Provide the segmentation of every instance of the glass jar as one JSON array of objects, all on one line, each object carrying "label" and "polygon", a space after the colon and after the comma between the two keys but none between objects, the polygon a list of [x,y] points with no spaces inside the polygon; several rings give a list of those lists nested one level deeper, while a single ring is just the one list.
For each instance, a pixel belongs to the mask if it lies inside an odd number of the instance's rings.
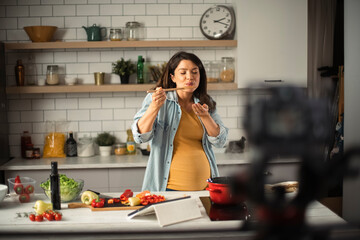
[{"label": "glass jar", "polygon": [[130,41],[134,41],[139,40],[140,36],[140,23],[138,22],[127,22],[126,25],[126,32],[127,40]]},{"label": "glass jar", "polygon": [[234,62],[234,58],[230,57],[222,57],[222,60],[220,74],[220,80],[223,82],[234,82],[235,69]]},{"label": "glass jar", "polygon": [[49,85],[55,85],[59,84],[58,67],[58,65],[48,65],[47,68],[47,72],[46,83]]},{"label": "glass jar", "polygon": [[77,145],[77,153],[78,157],[87,157],[94,156],[95,154],[94,146],[93,141],[91,137],[83,136],[85,137],[79,138]]},{"label": "glass jar", "polygon": [[34,148],[33,151],[33,158],[36,159],[40,159],[41,155],[40,152],[40,148]]},{"label": "glass jar", "polygon": [[30,143],[31,144],[26,144],[26,149],[25,151],[26,159],[33,159],[33,147],[34,145]]},{"label": "glass jar", "polygon": [[122,29],[118,28],[111,28],[110,31],[109,40],[112,41],[121,41],[123,37],[123,33]]},{"label": "glass jar", "polygon": [[219,68],[218,63],[210,61],[211,62],[205,62],[204,66],[205,68],[207,78],[207,82],[210,83],[214,83],[219,81]]},{"label": "glass jar", "polygon": [[126,143],[118,143],[120,144],[116,144],[114,148],[114,151],[115,155],[125,155],[127,152]]}]

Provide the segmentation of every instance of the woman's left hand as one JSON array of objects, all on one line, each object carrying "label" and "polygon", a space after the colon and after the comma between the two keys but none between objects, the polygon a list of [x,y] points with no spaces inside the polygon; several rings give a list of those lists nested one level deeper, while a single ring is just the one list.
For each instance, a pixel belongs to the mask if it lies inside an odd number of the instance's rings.
[{"label": "woman's left hand", "polygon": [[209,116],[209,111],[208,113],[209,108],[208,105],[204,104],[202,105],[199,103],[195,104],[194,105],[193,103],[192,108],[196,115],[200,117]]}]

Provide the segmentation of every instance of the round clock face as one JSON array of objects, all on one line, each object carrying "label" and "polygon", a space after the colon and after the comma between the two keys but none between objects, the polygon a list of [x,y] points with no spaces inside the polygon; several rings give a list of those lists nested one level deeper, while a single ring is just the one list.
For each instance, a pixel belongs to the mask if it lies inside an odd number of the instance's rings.
[{"label": "round clock face", "polygon": [[210,8],[205,12],[201,18],[200,23],[200,28],[202,32],[207,38],[212,39],[222,39],[228,37],[232,37],[235,29],[235,17],[234,13],[232,9],[221,5],[219,5],[214,7]]}]

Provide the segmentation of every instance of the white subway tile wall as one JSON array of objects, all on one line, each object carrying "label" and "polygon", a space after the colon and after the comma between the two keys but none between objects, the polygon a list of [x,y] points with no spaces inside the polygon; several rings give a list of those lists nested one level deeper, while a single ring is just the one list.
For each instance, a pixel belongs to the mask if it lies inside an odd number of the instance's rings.
[{"label": "white subway tile wall", "polygon": [[[216,4],[232,4],[231,0],[88,0],[1,0],[0,5],[0,40],[6,42],[28,42],[29,38],[23,30],[23,26],[36,25],[54,25],[59,27],[54,36],[54,40],[71,41],[86,41],[87,36],[83,26],[88,27],[94,24],[106,28],[107,35],[104,40],[108,38],[110,27],[125,27],[125,23],[129,21],[139,21],[144,27],[144,40],[154,40],[205,39],[199,28],[200,17],[206,9]],[[42,150],[46,134],[51,131],[75,132],[75,137],[78,138],[86,134],[94,137],[101,131],[113,132],[120,142],[126,141],[126,131],[130,126],[134,115],[140,108],[146,93],[134,92],[115,92],[111,93],[76,93],[7,95],[8,103],[9,138],[11,155],[16,157],[20,155],[20,134],[26,130],[30,131],[34,144]],[[112,74],[112,63],[121,58],[137,61],[138,55],[142,55],[148,64],[161,64],[169,59],[175,53],[180,50],[192,52],[199,56],[203,61],[220,61],[221,57],[228,56],[236,58],[236,51],[232,48],[199,48],[99,49],[61,49],[39,50],[19,50],[6,52],[6,83],[9,87],[15,85],[14,67],[17,59],[22,59],[25,67],[34,66],[35,72],[26,74],[32,75],[36,78],[44,78],[48,65],[54,64],[58,65],[62,84],[65,76],[76,77],[81,84],[94,84],[93,72],[102,71],[106,72],[105,83],[120,83],[119,76]],[[209,93],[217,102],[217,110],[225,124],[230,128],[229,140],[239,140],[244,134],[243,125],[245,98],[248,93],[245,89],[232,91],[210,91]]]}]

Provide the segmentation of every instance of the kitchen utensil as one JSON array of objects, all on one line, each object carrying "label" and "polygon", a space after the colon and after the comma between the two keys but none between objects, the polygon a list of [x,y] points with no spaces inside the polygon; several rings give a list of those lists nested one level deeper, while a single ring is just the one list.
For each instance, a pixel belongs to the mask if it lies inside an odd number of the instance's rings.
[{"label": "kitchen utensil", "polygon": [[87,191],[90,191],[98,195],[100,199],[101,198],[109,198],[107,199],[113,198],[113,197],[105,195],[102,194],[93,190],[88,189]]},{"label": "kitchen utensil", "polygon": [[115,203],[111,204],[111,207],[108,203],[107,205],[107,200],[110,198],[105,198],[105,203],[104,207],[100,208],[95,208],[90,205],[88,205],[84,203],[76,202],[68,203],[68,208],[90,208],[92,212],[93,211],[109,211],[126,210],[136,210],[144,206],[141,205],[137,206],[132,206],[124,205],[120,203]]},{"label": "kitchen utensil", "polygon": [[[192,87],[185,87],[187,88],[182,87],[184,88],[171,88],[163,89],[165,92],[170,91],[180,90],[194,88]],[[154,89],[150,89],[152,90],[147,90],[147,93],[152,93],[157,91]]]},{"label": "kitchen utensil", "polygon": [[94,76],[95,82],[96,85],[100,85],[104,84],[105,74],[104,72],[94,72]]},{"label": "kitchen utensil", "polygon": [[[15,178],[9,178],[8,181],[10,197],[11,196],[15,198],[19,198],[21,194],[28,194],[30,198],[29,200],[31,200],[34,196],[35,188],[36,184],[36,180],[33,179],[29,177],[20,177],[20,181],[21,183],[15,183]],[[22,191],[15,192],[15,186],[17,185],[20,184],[22,189]]]},{"label": "kitchen utensil", "polygon": [[55,26],[27,26],[23,28],[27,34],[32,42],[48,42],[52,39],[53,35],[57,29],[57,27]]},{"label": "kitchen utensil", "polygon": [[[78,183],[78,187],[74,188],[60,186],[60,194],[61,202],[63,203],[73,201],[78,198],[82,190],[84,185],[84,181],[80,179],[73,179]],[[51,192],[50,188],[48,189],[43,188],[45,194],[50,200],[51,198]]]},{"label": "kitchen utensil", "polygon": [[101,41],[102,39],[102,38],[106,37],[106,28],[104,27],[100,27],[95,25],[97,24],[93,24],[91,27],[87,27],[83,26],[87,34],[87,40],[90,41]]},{"label": "kitchen utensil", "polygon": [[0,203],[2,202],[6,195],[8,191],[8,189],[7,185],[0,184]]},{"label": "kitchen utensil", "polygon": [[209,186],[205,189],[208,190],[210,194],[210,198],[213,203],[220,204],[220,205],[235,204],[240,203],[244,201],[244,198],[240,196],[236,196],[231,193],[230,185],[234,179],[235,178],[229,177],[214,177],[216,178],[211,178],[211,180],[207,180]]}]

